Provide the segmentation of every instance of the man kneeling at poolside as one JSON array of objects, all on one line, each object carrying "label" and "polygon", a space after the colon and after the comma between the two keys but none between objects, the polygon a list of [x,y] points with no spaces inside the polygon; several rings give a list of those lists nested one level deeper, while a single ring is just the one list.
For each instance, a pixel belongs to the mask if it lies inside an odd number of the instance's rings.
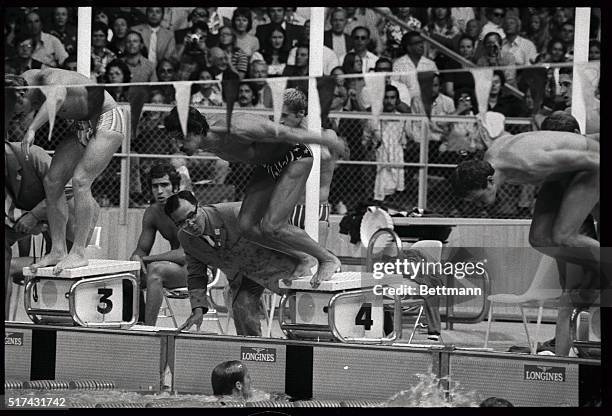
[{"label": "man kneeling at poolside", "polygon": [[203,320],[203,316],[208,310],[208,302],[206,296],[207,278],[207,266],[221,269],[225,274],[229,282],[231,303],[237,335],[261,336],[261,326],[259,318],[260,299],[265,288],[277,293],[282,293],[277,281],[290,277],[299,263],[297,259],[287,254],[263,247],[248,240],[241,235],[238,222],[241,203],[237,202],[200,206],[192,192],[182,191],[167,199],[164,209],[166,214],[171,218],[178,228],[178,239],[184,251],[187,265],[187,278],[192,314],[178,330],[188,329],[195,325],[199,329]]}]

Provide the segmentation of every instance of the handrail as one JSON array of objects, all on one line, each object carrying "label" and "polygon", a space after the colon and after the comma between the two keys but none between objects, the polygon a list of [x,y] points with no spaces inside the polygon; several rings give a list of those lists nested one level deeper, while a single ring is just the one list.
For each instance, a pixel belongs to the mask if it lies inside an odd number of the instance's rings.
[{"label": "handrail", "polygon": [[[442,44],[421,30],[420,34],[424,39],[437,48],[443,53],[454,60],[463,65],[470,68],[476,68],[478,66]],[[404,22],[384,9],[375,7],[371,9],[385,18],[409,30],[413,30]],[[504,84],[504,88],[509,92],[519,98],[524,99],[525,95],[517,89],[507,84]]]}]

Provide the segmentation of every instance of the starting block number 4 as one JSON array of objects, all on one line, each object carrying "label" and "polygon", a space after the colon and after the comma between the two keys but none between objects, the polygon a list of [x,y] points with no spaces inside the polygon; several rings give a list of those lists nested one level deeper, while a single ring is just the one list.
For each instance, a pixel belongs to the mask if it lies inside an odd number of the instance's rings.
[{"label": "starting block number 4", "polygon": [[[331,299],[336,294],[330,293],[297,292],[296,297],[296,324],[327,325],[333,324],[340,335],[345,338],[381,338],[383,334],[383,301],[382,296],[377,296],[372,293],[352,296],[345,296],[337,298],[330,304]],[[330,318],[330,308],[334,309]]]}]

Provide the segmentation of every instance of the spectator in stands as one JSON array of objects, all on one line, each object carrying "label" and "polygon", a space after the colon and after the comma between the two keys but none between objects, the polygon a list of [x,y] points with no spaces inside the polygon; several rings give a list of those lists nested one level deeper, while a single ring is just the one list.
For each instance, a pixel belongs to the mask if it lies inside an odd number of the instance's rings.
[{"label": "spectator in stands", "polygon": [[[364,26],[357,26],[352,30],[351,35],[353,42],[353,48],[349,52],[355,53],[359,56],[362,63],[362,73],[367,73],[374,69],[378,56],[368,50],[367,47],[370,42],[371,36],[370,30]],[[344,62],[345,57],[342,57],[339,61]]]},{"label": "spectator in stands", "polygon": [[451,10],[451,15],[455,23],[459,29],[462,34],[466,31],[467,22],[475,18],[474,9],[473,7],[453,7]]},{"label": "spectator in stands", "polygon": [[[159,82],[170,82],[177,81],[177,77],[178,63],[173,59],[162,58],[164,59],[159,60],[156,70],[157,77]],[[173,85],[161,85],[156,87],[163,93],[165,103],[172,104],[176,102],[175,95],[175,90]]]},{"label": "spectator in stands", "polygon": [[[334,67],[338,66],[339,62],[336,54],[327,46],[323,45],[322,49],[323,71],[323,75],[329,75]],[[302,44],[309,48],[310,34],[310,20],[306,20],[304,24],[304,28],[305,32],[304,37],[304,41]],[[295,65],[296,59],[296,55],[299,44],[290,50],[287,60],[287,65]]]},{"label": "spectator in stands", "polygon": [[226,26],[219,29],[219,48],[221,48],[226,55],[231,68],[235,72],[239,75],[240,79],[242,79],[246,76],[248,69],[249,59],[246,53],[236,46],[234,33],[231,27]]},{"label": "spectator in stands", "polygon": [[19,75],[28,70],[33,69],[40,69],[48,67],[48,66],[37,60],[32,58],[34,47],[34,40],[27,34],[19,31],[14,38],[14,42],[16,54],[13,58],[9,58],[5,60],[5,66],[8,66],[12,68],[12,73]]},{"label": "spectator in stands", "polygon": [[[360,77],[358,78],[345,78],[345,85],[347,89],[348,99],[344,109],[347,111],[365,111],[358,98],[360,96],[365,85],[364,79]],[[362,62],[360,56],[354,52],[349,52],[344,58],[342,68],[345,74],[362,74]]]},{"label": "spectator in stands", "polygon": [[69,12],[67,7],[55,7],[53,11],[53,22],[52,27],[49,33],[59,39],[68,54],[76,53],[77,41],[76,37],[77,35],[77,31],[75,26],[69,23]]},{"label": "spectator in stands", "polygon": [[240,107],[255,107],[257,103],[258,98],[251,83],[247,82],[242,82],[239,84],[238,99],[238,103]]},{"label": "spectator in stands", "polygon": [[255,35],[257,30],[257,27],[268,24],[271,22],[270,18],[267,14],[267,7],[250,7],[252,13],[251,17],[252,23],[252,27],[248,34]]},{"label": "spectator in stands", "polygon": [[32,11],[27,14],[25,19],[26,23],[26,33],[31,36],[34,42],[34,50],[31,57],[50,67],[60,67],[68,56],[68,54],[60,40],[56,37],[42,31],[42,24],[40,15],[37,11]]},{"label": "spectator in stands", "polygon": [[[432,80],[432,92],[431,116],[455,115],[459,113],[455,108],[454,100],[441,92],[441,79],[439,74],[435,74]],[[431,120],[429,130],[429,137],[430,147],[432,147],[432,142],[436,142],[433,146],[436,153],[443,134],[447,133],[450,127],[450,123]]]},{"label": "spectator in stands", "polygon": [[385,36],[385,40],[386,47],[385,54],[393,60],[403,55],[406,52],[402,46],[402,40],[406,33],[413,31],[418,32],[421,28],[421,22],[411,15],[411,10],[408,6],[401,8],[391,8],[393,15],[403,22],[407,24],[407,28],[390,21],[388,21],[384,27],[383,32]]},{"label": "spectator in stands", "polygon": [[[561,92],[559,82],[559,78],[560,68],[549,68],[547,71],[547,79],[544,92],[544,106],[551,110],[560,110],[566,107],[561,96]],[[547,53],[538,56],[537,62],[556,63],[561,63],[566,62],[566,51],[564,43],[559,39],[552,39],[549,43]]]},{"label": "spectator in stands", "polygon": [[[370,38],[367,45],[367,49],[377,54],[384,52],[385,46],[384,39],[381,38],[380,34],[386,21],[382,16],[371,9],[367,7],[345,7],[347,14],[347,24],[345,28],[345,33],[350,34],[357,27],[367,27],[370,32]],[[390,9],[385,7],[386,8],[380,8],[388,13],[392,13]]]},{"label": "spectator in stands", "polygon": [[174,32],[160,26],[162,20],[164,15],[164,7],[146,7],[147,23],[132,27],[132,30],[142,34],[143,42],[148,51],[148,59],[155,67],[159,59],[173,57],[176,53],[176,46]]},{"label": "spectator in stands", "polygon": [[[284,69],[282,75],[289,77],[295,77],[308,76],[309,72],[309,45],[301,43],[296,46],[295,61],[295,65],[287,65]],[[298,88],[307,95],[308,93],[308,85],[309,81],[307,80],[289,80],[287,84],[287,88]]]},{"label": "spectator in stands", "polygon": [[[189,29],[188,33],[184,36],[183,45],[179,51],[179,61],[182,62],[187,61],[191,63],[194,62],[202,67],[207,66],[208,53],[209,53],[207,40],[209,35],[208,26],[205,22],[199,21],[194,23]],[[180,80],[185,80],[189,78],[179,77]]]},{"label": "spectator in stands", "polygon": [[207,7],[209,17],[207,21],[209,30],[209,37],[207,45],[210,47],[218,45],[219,35],[219,30],[223,27],[227,26],[231,26],[231,21],[227,18],[220,15],[217,11],[218,7]]},{"label": "spectator in stands", "polygon": [[268,66],[268,76],[280,76],[286,65],[289,51],[287,39],[285,30],[279,25],[273,24],[275,28],[271,29],[267,24],[267,28],[265,31],[269,36],[262,41],[260,37],[260,42],[263,46],[262,50],[260,50],[260,56],[257,54],[252,55],[254,60],[264,60]]},{"label": "spectator in stands", "polygon": [[[222,81],[229,71],[235,73],[231,67],[229,60],[225,52],[221,48],[217,47],[212,47],[209,52],[209,61],[210,65],[208,69],[213,78]],[[238,77],[237,73],[235,76]]]},{"label": "spectator in stands", "polygon": [[353,42],[352,37],[345,33],[345,28],[347,24],[347,19],[346,10],[340,7],[336,7],[331,12],[331,30],[324,31],[324,46],[325,46],[333,50],[338,59],[342,58],[347,52],[353,49]]},{"label": "spectator in stands", "polygon": [[122,59],[128,66],[130,70],[132,82],[146,82],[157,81],[157,76],[153,64],[142,55],[144,48],[144,44],[142,36],[139,32],[133,31],[129,31],[126,37],[126,46],[125,55]]},{"label": "spectator in stands", "polygon": [[550,36],[548,28],[547,23],[539,14],[532,14],[529,19],[529,23],[525,31],[522,35],[525,38],[532,41],[536,48],[538,54],[546,52],[547,45],[550,40]]},{"label": "spectator in stands", "polygon": [[301,26],[305,24],[306,20],[304,17],[300,16],[297,12],[297,7],[285,7],[285,21],[290,24]]},{"label": "spectator in stands", "polygon": [[255,36],[249,33],[252,28],[252,13],[250,9],[245,7],[239,7],[234,12],[232,18],[232,28],[234,29],[235,37],[235,45],[239,48],[250,58],[254,53],[260,49],[259,39]]},{"label": "spectator in stands", "polygon": [[[392,76],[389,75],[385,77],[385,85],[392,85],[398,90],[399,96],[395,108],[399,113],[410,113],[410,107],[411,97],[406,85],[398,81],[394,80]],[[366,85],[362,90],[359,98],[361,106],[367,111],[371,110],[373,91]],[[376,63],[374,71],[377,72],[385,72],[392,73],[392,62],[386,58],[379,58]]]},{"label": "spectator in stands", "polygon": [[63,69],[75,71],[77,70],[77,58],[76,54],[72,54],[67,57],[62,66]]},{"label": "spectator in stands", "polygon": [[[364,139],[367,148],[375,152],[377,163],[404,163],[404,150],[406,146],[408,133],[407,122],[403,120],[381,120],[377,122],[370,118],[364,129]],[[395,193],[404,191],[404,168],[377,165],[374,189],[374,199],[380,201]],[[399,91],[393,85],[386,85],[383,103],[383,112],[388,113],[399,114],[396,107],[399,100]]]},{"label": "spectator in stands", "polygon": [[[194,85],[192,94],[190,102],[192,104],[206,106],[222,106],[223,102],[221,90],[221,85],[217,82],[213,83],[205,83]],[[192,75],[192,80],[207,81],[213,80],[213,77],[208,69],[203,68]]]},{"label": "spectator in stands", "polygon": [[570,22],[567,22],[562,25],[560,33],[560,39],[563,41],[567,51],[565,56],[567,61],[573,60],[574,35],[574,24]]},{"label": "spectator in stands", "polygon": [[500,113],[507,117],[526,117],[530,115],[524,101],[519,99],[513,95],[505,94],[502,89],[506,82],[505,74],[503,71],[495,70],[493,76],[491,88],[488,101],[488,110]]},{"label": "spectator in stands", "polygon": [[[442,76],[443,90],[448,97],[455,97],[455,91],[466,88],[474,90],[475,86],[474,79],[472,73],[469,71],[444,73]],[[461,56],[470,62],[474,62],[474,55],[475,51],[473,38],[467,35],[464,35],[459,38],[458,45],[458,51]],[[449,60],[448,64],[446,69],[456,69],[467,68],[467,67],[453,60]]]},{"label": "spectator in stands", "polygon": [[[462,160],[461,153],[465,156],[483,148],[482,143],[478,138],[478,128],[475,121],[469,120],[470,121],[455,122],[451,124],[448,133],[442,136],[442,143],[439,147],[440,158],[445,163],[457,163]],[[455,114],[472,116],[478,113],[478,108],[473,89],[456,89],[455,100]]]},{"label": "spectator in stands", "polygon": [[[482,67],[493,66],[512,66],[516,64],[515,58],[511,53],[502,51],[502,38],[497,32],[490,32],[483,38],[484,50],[484,54],[476,61],[477,65]],[[504,69],[505,77],[505,81],[510,85],[517,87],[516,70],[511,67]]]},{"label": "spectator in stands", "polygon": [[184,45],[185,40],[187,35],[191,33],[191,28],[198,22],[203,22],[207,28],[205,30],[208,35],[208,27],[209,11],[204,7],[195,7],[191,12],[188,17],[188,27],[183,29],[177,30],[174,32],[175,36],[175,43],[180,51]]},{"label": "spectator in stands", "polygon": [[589,58],[588,56],[589,61],[597,61],[601,59],[601,44],[598,40],[592,39],[591,39],[589,43]]},{"label": "spectator in stands", "polygon": [[[451,8],[435,7],[436,8],[431,8],[429,22],[424,28],[425,32],[434,39],[450,49],[454,49],[455,44],[461,34],[458,27],[455,24],[451,15]],[[447,59],[446,56],[440,53],[437,48],[430,48],[429,55],[428,53],[429,58],[435,61],[437,66],[442,69],[446,68]]]},{"label": "spectator in stands", "polygon": [[567,8],[562,7],[556,7],[549,25],[549,33],[551,38],[557,38],[561,36],[562,27],[565,23],[569,22],[569,17]]},{"label": "spectator in stands", "polygon": [[537,56],[537,49],[532,41],[519,35],[521,27],[521,23],[519,18],[514,16],[506,16],[503,26],[506,36],[502,43],[502,53],[509,53],[513,55],[515,59],[516,65],[527,65],[535,63]]},{"label": "spectator in stands", "polygon": [[302,26],[292,24],[285,22],[285,8],[281,7],[268,7],[268,14],[272,23],[258,26],[256,30],[256,35],[259,40],[260,45],[266,45],[272,35],[271,31],[278,31],[278,25],[282,27],[287,50],[291,48],[303,40],[304,30]]},{"label": "spectator in stands", "polygon": [[419,32],[413,31],[407,33],[402,37],[401,46],[405,54],[396,59],[393,63],[393,72],[406,72],[409,74],[398,76],[396,79],[405,84],[409,90],[411,99],[415,97],[420,97],[420,88],[416,71],[438,71],[436,64],[432,61],[424,56],[424,41]]},{"label": "spectator in stands", "polygon": [[126,40],[127,34],[129,30],[128,17],[124,15],[120,14],[115,17],[112,24],[113,34],[113,38],[108,44],[108,48],[114,52],[118,57],[123,57],[125,54],[126,44]]},{"label": "spectator in stands", "polygon": [[[254,81],[252,84],[258,97],[258,106],[265,108],[273,108],[271,89],[265,80],[263,81]],[[268,77],[268,66],[266,62],[262,60],[256,60],[251,62],[249,77],[251,79],[264,79]]]},{"label": "spectator in stands", "polygon": [[[332,103],[330,107],[330,111],[338,112],[343,111],[345,105],[348,99],[348,93],[345,84],[345,79],[340,77],[345,73],[340,65],[331,71],[330,75],[334,77],[335,81],[334,90],[334,97]],[[337,131],[338,127],[338,123],[339,119],[333,117],[330,121],[332,125],[333,130]]]},{"label": "spectator in stands", "polygon": [[[127,83],[131,82],[131,74],[128,65],[123,61],[119,59],[115,59],[107,64],[103,82],[106,83]],[[125,86],[118,86],[120,87],[106,88],[106,89],[117,102],[128,102],[128,91],[129,87]]]},{"label": "spectator in stands", "polygon": [[484,41],[485,36],[491,32],[494,32],[498,34],[502,40],[505,39],[505,33],[501,25],[505,16],[505,9],[500,7],[495,7],[491,8],[485,8],[485,13],[487,21],[481,29],[479,39]]},{"label": "spectator in stands", "polygon": [[103,23],[99,22],[95,22],[92,24],[91,35],[92,42],[91,57],[94,64],[91,69],[92,75],[96,78],[98,82],[103,82],[103,78],[105,74],[107,64],[117,58],[116,56],[111,50],[107,48],[107,35],[108,27]]}]

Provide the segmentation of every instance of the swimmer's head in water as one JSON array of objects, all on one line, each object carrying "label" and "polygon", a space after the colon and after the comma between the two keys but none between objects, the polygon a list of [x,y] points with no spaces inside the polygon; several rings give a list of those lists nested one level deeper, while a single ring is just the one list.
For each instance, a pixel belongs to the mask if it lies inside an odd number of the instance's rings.
[{"label": "swimmer's head in water", "polygon": [[482,160],[470,160],[459,164],[453,173],[451,181],[455,195],[462,199],[488,205],[492,205],[495,201],[497,186],[494,182],[493,177],[495,170],[491,164]]},{"label": "swimmer's head in water", "polygon": [[479,407],[514,407],[512,403],[505,399],[496,397],[489,397],[480,403]]},{"label": "swimmer's head in water", "polygon": [[252,395],[251,380],[247,367],[240,361],[225,361],[215,367],[211,375],[211,382],[214,395],[230,395],[239,396],[246,399]]},{"label": "swimmer's head in water", "polygon": [[205,118],[198,110],[193,107],[189,107],[187,125],[187,136],[184,136],[182,130],[179,119],[177,107],[174,107],[169,114],[164,120],[164,126],[169,136],[176,144],[179,150],[189,155],[193,155],[201,146],[209,130],[209,126]]},{"label": "swimmer's head in water", "polygon": [[570,114],[564,111],[556,111],[544,119],[541,125],[541,130],[558,131],[562,131],[576,133],[580,133],[580,127],[577,120]]},{"label": "swimmer's head in water", "polygon": [[305,94],[300,90],[296,88],[289,88],[283,92],[283,105],[281,117],[281,123],[289,127],[298,127],[307,113],[308,102]]}]

